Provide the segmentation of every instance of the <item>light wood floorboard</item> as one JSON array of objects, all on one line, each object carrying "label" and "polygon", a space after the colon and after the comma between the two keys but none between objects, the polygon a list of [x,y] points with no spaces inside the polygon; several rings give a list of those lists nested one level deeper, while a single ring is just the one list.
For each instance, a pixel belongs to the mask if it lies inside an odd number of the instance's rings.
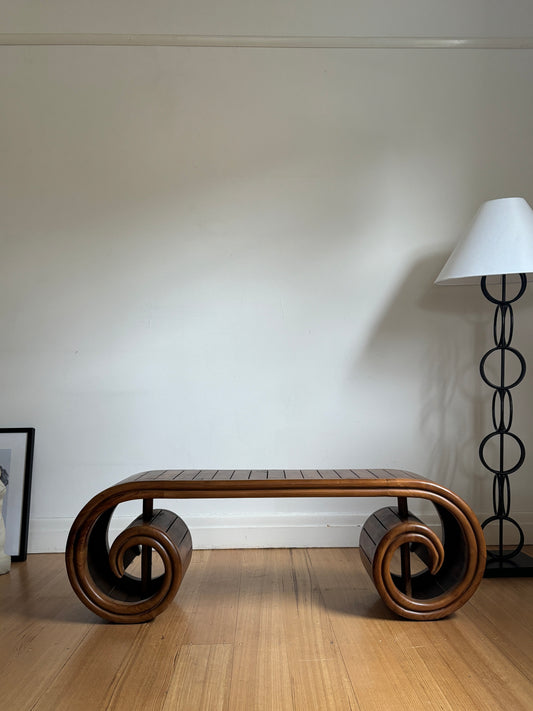
[{"label": "light wood floorboard", "polygon": [[370,711],[533,711],[533,579],[485,579],[473,599],[448,619],[435,622],[414,622],[397,619],[384,607],[361,564],[357,549],[273,549],[269,550],[196,551],[175,602],[151,623],[127,626],[104,623],[85,608],[70,589],[61,554],[31,555],[25,563],[14,564],[10,573],[0,577],[0,711]]}]

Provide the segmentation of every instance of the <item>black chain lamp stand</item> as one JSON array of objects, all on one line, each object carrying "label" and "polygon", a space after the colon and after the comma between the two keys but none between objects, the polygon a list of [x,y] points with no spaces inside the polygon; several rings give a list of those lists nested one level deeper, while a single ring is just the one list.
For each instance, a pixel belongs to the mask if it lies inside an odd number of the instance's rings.
[{"label": "black chain lamp stand", "polygon": [[[528,275],[533,274],[533,210],[523,198],[504,198],[487,201],[478,212],[469,231],[452,253],[436,280],[437,284],[480,284],[483,295],[495,306],[493,328],[494,344],[480,360],[480,374],[484,383],[493,389],[492,404],[492,431],[483,438],[479,447],[479,457],[483,466],[493,475],[493,513],[482,522],[487,537],[488,530],[497,529],[497,546],[488,546],[488,558],[485,573],[485,577],[533,576],[533,558],[524,553],[525,535],[520,525],[511,515],[511,476],[521,468],[525,460],[526,449],[522,441],[511,429],[513,422],[513,403],[511,391],[524,380],[527,364],[521,353],[511,345],[514,327],[513,304],[525,293]],[[497,297],[493,293],[493,288],[498,291]],[[530,486],[533,492],[533,478]]]},{"label": "black chain lamp stand", "polygon": [[[513,305],[524,293],[527,285],[526,274],[519,274],[520,283],[516,295],[509,297],[506,274],[501,276],[501,295],[498,299],[489,292],[486,276],[481,278],[481,289],[485,297],[496,306],[493,325],[494,345],[482,358],[480,364],[480,374],[483,381],[494,390],[492,401],[492,423],[495,430],[483,438],[479,448],[479,455],[482,465],[493,474],[493,515],[485,519],[482,524],[483,529],[490,525],[497,526],[498,538],[497,547],[489,547],[485,577],[533,576],[533,558],[522,552],[525,540],[523,531],[518,522],[510,516],[511,504],[511,490],[509,477],[521,467],[525,459],[525,447],[521,439],[511,431],[513,416],[513,404],[511,390],[521,383],[526,374],[526,362],[521,353],[511,346],[514,326]],[[518,363],[518,372],[511,382],[506,383],[506,364],[513,359]],[[487,452],[494,440],[496,444],[496,461],[491,465],[488,460]],[[490,361],[495,359],[496,363],[497,381],[492,380],[487,371]],[[513,544],[510,548],[505,541],[505,532],[514,529]],[[517,453],[513,464],[507,461],[509,448]]]}]

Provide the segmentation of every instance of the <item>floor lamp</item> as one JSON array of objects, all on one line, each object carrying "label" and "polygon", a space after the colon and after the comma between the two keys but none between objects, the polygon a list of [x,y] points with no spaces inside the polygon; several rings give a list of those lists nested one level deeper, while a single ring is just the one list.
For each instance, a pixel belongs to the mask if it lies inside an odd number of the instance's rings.
[{"label": "floor lamp", "polygon": [[[498,545],[489,549],[485,577],[533,576],[533,558],[523,553],[524,535],[521,527],[511,516],[511,491],[510,478],[522,465],[525,459],[525,447],[520,438],[511,431],[513,416],[512,390],[524,379],[527,364],[521,353],[511,346],[514,325],[513,304],[525,293],[528,274],[533,274],[533,210],[523,198],[504,198],[486,202],[479,210],[469,231],[452,253],[436,280],[435,284],[480,284],[483,295],[495,306],[493,327],[494,345],[480,360],[480,374],[483,382],[494,390],[492,400],[492,417],[493,431],[485,436],[479,445],[479,455],[482,465],[493,474],[493,514],[482,523],[483,529],[492,524],[498,527]],[[512,545],[506,544],[504,532],[514,529]],[[489,458],[490,449],[497,454]],[[517,371],[510,376],[511,366]]]}]

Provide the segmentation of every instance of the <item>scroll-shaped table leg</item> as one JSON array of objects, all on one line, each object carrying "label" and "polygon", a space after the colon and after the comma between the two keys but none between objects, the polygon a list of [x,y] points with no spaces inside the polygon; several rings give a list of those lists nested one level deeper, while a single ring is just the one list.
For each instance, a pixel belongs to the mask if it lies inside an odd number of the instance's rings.
[{"label": "scroll-shaped table leg", "polygon": [[[97,515],[86,517],[79,516],[72,528],[67,545],[66,562],[70,582],[77,595],[88,608],[105,619],[113,622],[128,623],[137,623],[151,620],[159,614],[172,602],[190,562],[192,550],[192,542],[189,530],[184,521],[171,511],[155,510],[149,520],[140,516],[117,537],[109,549],[107,540],[109,523],[115,507],[114,506]],[[126,568],[140,552],[141,547],[145,550],[151,549],[157,552],[163,564],[163,573],[153,578],[144,579],[135,577],[126,572]],[[145,576],[150,567],[143,564]]]},{"label": "scroll-shaped table leg", "polygon": [[[485,559],[485,550],[478,523],[473,521],[447,502],[443,504],[434,502],[442,524],[442,541],[434,531],[413,515],[401,513],[397,507],[388,507],[381,509],[368,518],[363,528],[360,541],[360,551],[363,562],[385,604],[395,613],[408,619],[433,620],[446,617],[464,604],[476,590],[482,577]],[[407,546],[427,566],[421,572],[408,576],[391,573],[391,565],[394,554],[398,549],[405,551]]]}]

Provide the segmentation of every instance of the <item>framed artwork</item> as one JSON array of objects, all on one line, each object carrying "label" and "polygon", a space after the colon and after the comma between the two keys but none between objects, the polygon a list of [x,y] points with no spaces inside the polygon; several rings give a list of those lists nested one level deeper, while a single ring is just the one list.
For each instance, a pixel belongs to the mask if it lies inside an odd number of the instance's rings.
[{"label": "framed artwork", "polygon": [[6,529],[5,552],[11,556],[12,561],[25,561],[27,554],[31,484],[35,432],[35,428],[0,428],[0,479],[7,487],[2,506],[2,514]]}]

